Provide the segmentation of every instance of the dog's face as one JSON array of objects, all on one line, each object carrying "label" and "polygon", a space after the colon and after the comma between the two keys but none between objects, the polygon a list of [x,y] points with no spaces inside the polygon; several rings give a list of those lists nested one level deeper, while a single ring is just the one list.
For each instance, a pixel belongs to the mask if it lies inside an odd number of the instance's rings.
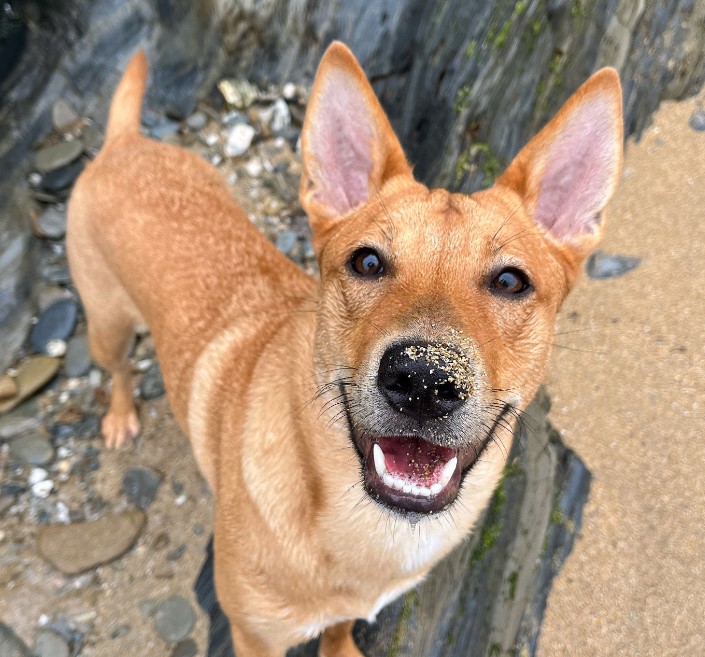
[{"label": "dog's face", "polygon": [[552,342],[555,314],[576,277],[581,260],[602,236],[604,208],[615,188],[621,165],[621,103],[618,80],[612,71],[599,72],[571,98],[558,116],[523,150],[492,189],[469,196],[428,189],[414,181],[399,144],[357,62],[347,49],[336,43],[327,53],[318,72],[303,132],[302,199],[311,221],[322,273],[315,352],[318,383],[345,417],[353,447],[359,454],[367,494],[395,512],[421,516],[450,508],[493,440],[514,423],[539,386]]}]

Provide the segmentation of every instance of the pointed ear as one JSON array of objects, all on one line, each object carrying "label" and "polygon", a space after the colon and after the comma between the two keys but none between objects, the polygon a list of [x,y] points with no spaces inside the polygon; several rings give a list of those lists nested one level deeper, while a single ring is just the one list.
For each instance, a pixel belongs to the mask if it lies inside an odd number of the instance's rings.
[{"label": "pointed ear", "polygon": [[534,220],[554,239],[563,245],[570,246],[583,258],[598,242],[604,230],[605,208],[613,194],[621,175],[623,136],[621,89],[617,72],[610,68],[605,68],[592,75],[565,104],[553,120],[528,143],[497,182],[513,189],[524,199],[525,207]]},{"label": "pointed ear", "polygon": [[303,168],[300,192],[301,202],[308,215],[314,232],[326,232],[337,219],[363,204],[391,177],[412,174],[395,134],[361,67],[349,49],[340,42],[334,42],[327,50],[318,68],[302,131],[302,160]]}]

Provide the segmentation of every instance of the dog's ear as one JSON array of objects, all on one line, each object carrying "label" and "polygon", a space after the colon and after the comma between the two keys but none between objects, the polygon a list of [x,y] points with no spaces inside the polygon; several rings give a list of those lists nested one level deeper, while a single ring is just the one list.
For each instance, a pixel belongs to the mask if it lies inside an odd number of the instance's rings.
[{"label": "dog's ear", "polygon": [[319,237],[335,224],[336,219],[365,203],[391,178],[400,175],[411,175],[411,170],[393,130],[362,69],[350,50],[340,42],[334,42],[326,51],[318,68],[302,131],[302,172],[300,198],[314,231]]},{"label": "dog's ear", "polygon": [[522,198],[526,209],[538,224],[563,247],[567,247],[583,258],[599,241],[604,230],[605,208],[616,188],[621,173],[623,137],[621,89],[617,71],[606,67],[590,77],[565,104],[559,112],[520,152],[496,183],[513,188]]}]

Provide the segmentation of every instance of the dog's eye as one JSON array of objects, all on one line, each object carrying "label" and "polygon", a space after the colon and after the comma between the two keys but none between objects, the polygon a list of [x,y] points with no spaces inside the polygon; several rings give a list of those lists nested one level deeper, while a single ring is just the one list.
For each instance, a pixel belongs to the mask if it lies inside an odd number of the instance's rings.
[{"label": "dog's eye", "polygon": [[385,269],[380,256],[374,249],[368,247],[364,247],[355,251],[352,255],[350,262],[351,267],[355,273],[361,276],[370,278],[377,277],[383,274]]},{"label": "dog's eye", "polygon": [[502,294],[513,296],[521,294],[531,287],[529,280],[525,273],[519,269],[510,267],[502,270],[494,276],[491,285],[493,290]]}]

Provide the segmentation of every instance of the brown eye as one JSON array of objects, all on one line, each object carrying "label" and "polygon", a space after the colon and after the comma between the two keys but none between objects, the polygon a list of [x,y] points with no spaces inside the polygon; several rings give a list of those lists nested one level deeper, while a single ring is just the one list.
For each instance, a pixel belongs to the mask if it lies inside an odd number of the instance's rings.
[{"label": "brown eye", "polygon": [[355,251],[352,255],[350,263],[354,272],[360,276],[368,278],[378,277],[384,273],[384,266],[380,257],[373,248],[364,247]]},{"label": "brown eye", "polygon": [[525,273],[518,269],[514,268],[506,268],[499,272],[493,279],[491,285],[493,290],[502,294],[513,296],[519,295],[531,287],[528,278]]}]

